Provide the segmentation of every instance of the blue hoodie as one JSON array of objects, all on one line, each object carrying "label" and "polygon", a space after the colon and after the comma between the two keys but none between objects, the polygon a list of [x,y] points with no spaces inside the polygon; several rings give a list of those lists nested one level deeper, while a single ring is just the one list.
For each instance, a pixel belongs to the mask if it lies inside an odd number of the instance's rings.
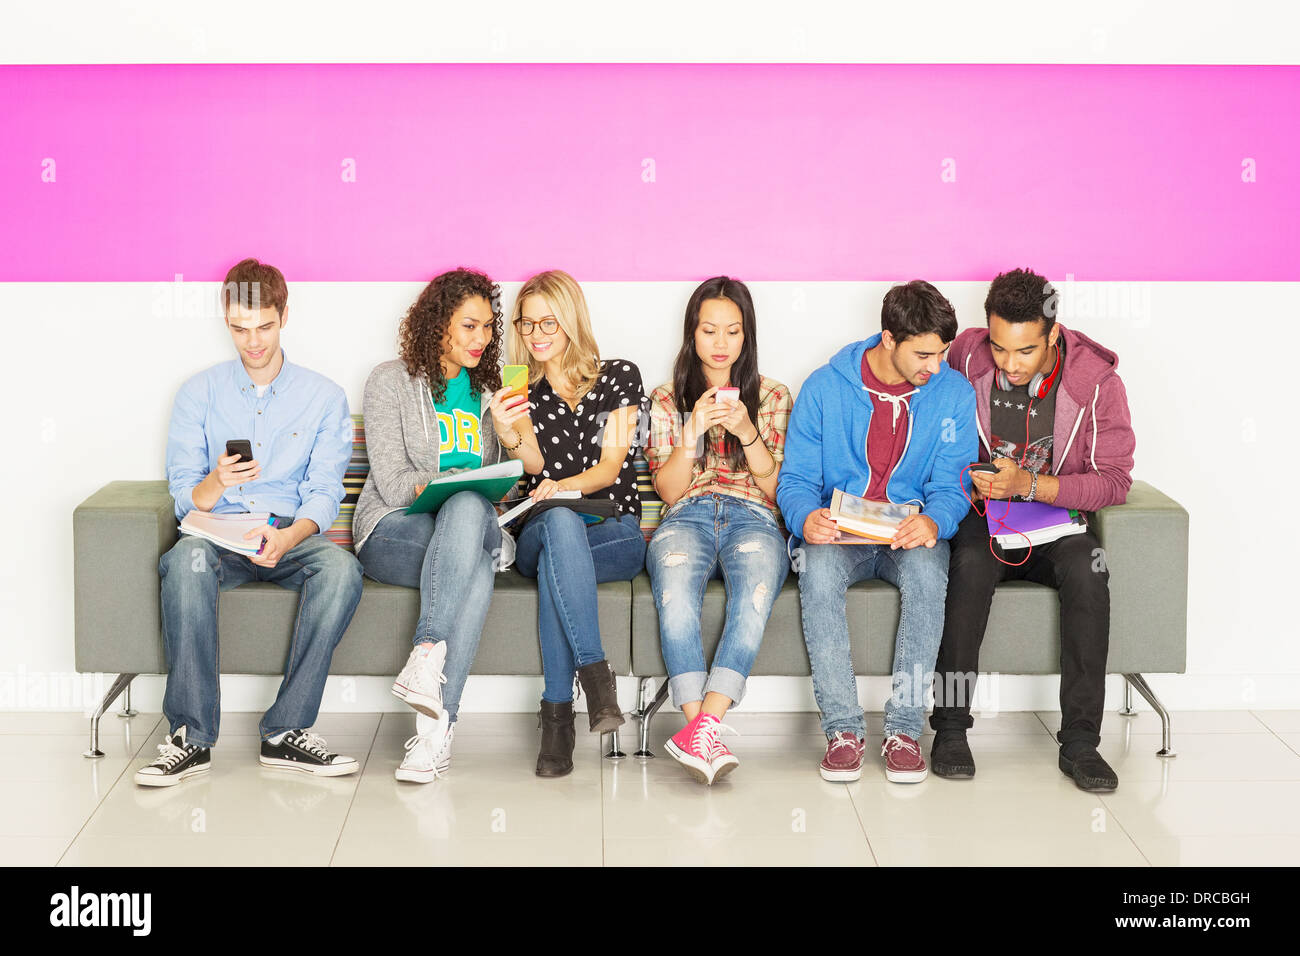
[{"label": "blue hoodie", "polygon": [[[829,507],[834,488],[864,496],[871,479],[865,444],[874,407],[860,375],[863,354],[880,342],[880,334],[846,346],[806,380],[798,396],[789,423],[776,499],[792,536],[800,537],[806,518],[817,508]],[[890,501],[920,503],[922,512],[936,522],[939,539],[950,539],[969,508],[970,478],[962,472],[978,455],[974,389],[964,377],[941,362],[938,373],[909,397],[908,435],[904,451],[889,480],[886,492]]]}]

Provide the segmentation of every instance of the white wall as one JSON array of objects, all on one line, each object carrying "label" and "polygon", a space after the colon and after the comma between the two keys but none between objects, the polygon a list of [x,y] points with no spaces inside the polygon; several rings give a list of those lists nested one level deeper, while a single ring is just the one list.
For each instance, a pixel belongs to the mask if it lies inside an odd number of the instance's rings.
[{"label": "white wall", "polygon": [[[1135,473],[1182,503],[1191,513],[1188,675],[1153,681],[1166,703],[1183,708],[1300,707],[1300,651],[1291,622],[1292,543],[1279,486],[1298,458],[1288,438],[1293,407],[1289,375],[1275,367],[1285,340],[1251,327],[1263,317],[1291,315],[1300,290],[1293,284],[1196,283],[1077,284],[1063,305],[1062,318],[1118,352],[1138,438]],[[22,505],[8,509],[8,547],[0,551],[0,709],[40,705],[30,675],[68,673],[73,667],[71,513],[78,503],[109,480],[162,478],[166,426],[175,389],[192,371],[234,355],[214,308],[216,283],[0,285],[0,313],[10,318],[3,406],[20,410],[10,424],[10,489],[22,489]],[[290,283],[290,320],[282,339],[290,357],[341,382],[357,410],[369,368],[395,354],[396,322],[420,289],[419,283]],[[762,371],[795,387],[842,343],[876,331],[885,283],[754,283]],[[638,361],[648,389],[667,379],[692,283],[584,283],[603,352]],[[534,707],[539,683],[527,678],[471,679],[465,710]],[[756,682],[745,706],[754,709],[812,708],[808,681],[771,678]],[[325,709],[379,709],[391,706],[384,680],[331,681]],[[1053,707],[1055,678],[1002,678],[999,708]],[[265,706],[274,695],[274,679],[233,677],[222,682],[229,708]],[[957,308],[962,327],[983,323],[984,284],[938,282]],[[162,679],[138,680],[137,705],[159,706]],[[888,694],[882,682],[865,682],[868,703]],[[509,303],[518,283],[504,285]]]},{"label": "white wall", "polygon": [[[308,7],[229,0],[220,13],[153,0],[76,1],[51,10],[30,5],[7,8],[0,36],[1,63],[224,62],[719,62],[1298,63],[1296,5],[1279,0],[1245,0],[1232,4],[1115,0],[1050,6],[1028,0],[974,5],[948,0],[913,7],[839,2],[698,4],[672,0],[649,4],[487,2],[471,5],[326,0]],[[1286,355],[1297,316],[1296,284],[1163,283],[1126,290],[1149,296],[1149,313],[1079,320],[1078,327],[1120,352],[1138,437],[1136,474],[1179,500],[1192,513],[1188,674],[1152,681],[1168,705],[1182,708],[1300,707],[1300,659],[1291,612],[1290,480],[1296,466]],[[193,370],[231,354],[218,322],[155,311],[163,291],[145,284],[0,284],[4,345],[0,400],[10,413],[5,547],[0,548],[0,709],[45,706],[60,693],[75,708],[94,690],[69,677],[73,662],[71,513],[76,504],[108,480],[161,478],[165,427],[175,387]],[[368,368],[391,354],[397,319],[419,284],[291,284],[291,324],[284,338],[292,357],[339,380],[356,403]],[[765,372],[796,386],[841,341],[875,330],[883,284],[756,284]],[[650,386],[666,376],[689,284],[587,284],[604,348],[638,360]],[[520,678],[472,678],[464,709],[527,709],[535,705],[539,683]],[[381,679],[330,680],[325,709],[378,709],[396,706]],[[813,707],[807,680],[755,679],[747,708]],[[1003,709],[1054,706],[1055,679],[1006,677],[1001,683]],[[236,677],[223,680],[224,705],[232,709],[263,708],[274,696],[275,679]],[[982,287],[932,278],[954,299],[964,326],[981,321]],[[162,679],[140,678],[136,706],[159,707]],[[867,702],[885,699],[884,683],[864,680]]]}]

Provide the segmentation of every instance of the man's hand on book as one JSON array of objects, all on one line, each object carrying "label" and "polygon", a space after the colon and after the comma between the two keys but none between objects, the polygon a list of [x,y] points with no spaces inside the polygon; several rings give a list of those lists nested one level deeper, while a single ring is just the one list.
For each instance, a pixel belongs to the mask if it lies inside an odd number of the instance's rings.
[{"label": "man's hand on book", "polygon": [[928,548],[933,548],[937,544],[938,536],[938,528],[933,519],[921,514],[913,514],[904,519],[899,526],[890,545],[891,550],[904,549],[911,549],[922,545]]},{"label": "man's hand on book", "polygon": [[299,542],[298,533],[289,528],[282,529],[269,525],[264,528],[255,529],[244,536],[246,540],[262,536],[266,540],[260,554],[248,556],[251,562],[263,567],[274,568],[280,559]]},{"label": "man's hand on book", "polygon": [[838,525],[831,518],[831,510],[824,508],[813,510],[805,521],[802,531],[802,537],[808,544],[827,544],[834,543],[839,537]]}]

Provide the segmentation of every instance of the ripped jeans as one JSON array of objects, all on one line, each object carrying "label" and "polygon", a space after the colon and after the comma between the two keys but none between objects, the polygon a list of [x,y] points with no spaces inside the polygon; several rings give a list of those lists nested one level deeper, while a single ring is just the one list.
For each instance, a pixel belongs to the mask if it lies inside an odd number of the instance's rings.
[{"label": "ripped jeans", "polygon": [[[692,497],[670,508],[649,545],[646,562],[658,614],[662,654],[670,677],[669,687],[674,706],[701,700],[710,691],[721,693],[738,705],[744,694],[746,680],[759,649],[771,609],[790,569],[785,540],[772,513],[762,506],[731,495],[705,494]],[[702,597],[710,579],[722,578],[726,588],[726,617],[720,642],[707,673],[701,634]]]}]

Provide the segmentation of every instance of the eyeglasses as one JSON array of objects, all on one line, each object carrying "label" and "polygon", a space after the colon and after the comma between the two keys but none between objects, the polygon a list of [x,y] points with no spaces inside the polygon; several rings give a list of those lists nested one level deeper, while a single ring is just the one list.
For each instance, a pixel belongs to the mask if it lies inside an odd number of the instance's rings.
[{"label": "eyeglasses", "polygon": [[551,335],[555,334],[560,328],[558,321],[552,317],[546,317],[537,322],[523,318],[516,319],[513,323],[520,334],[526,336],[532,333],[535,326],[540,325],[541,330],[544,334]]}]

